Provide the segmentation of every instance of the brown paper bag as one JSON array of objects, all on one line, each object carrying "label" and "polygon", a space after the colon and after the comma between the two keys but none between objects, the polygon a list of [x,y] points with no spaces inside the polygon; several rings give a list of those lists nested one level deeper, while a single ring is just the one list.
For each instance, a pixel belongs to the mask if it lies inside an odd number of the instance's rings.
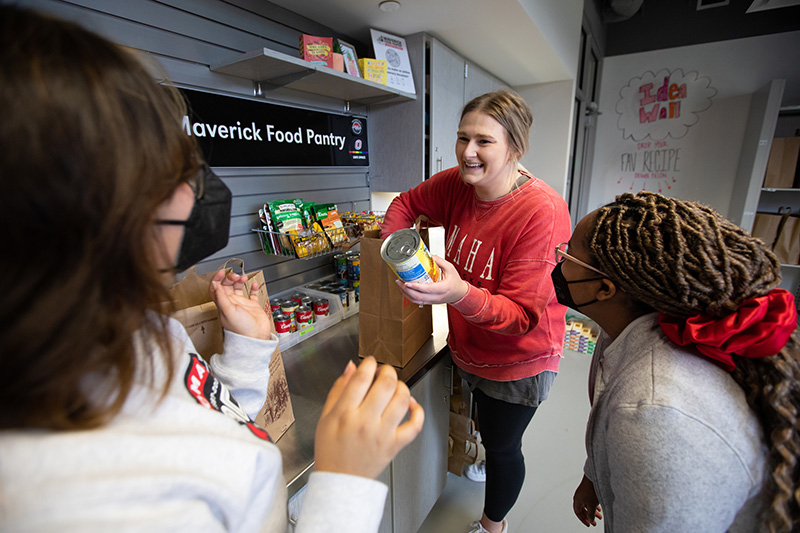
[{"label": "brown paper bag", "polygon": [[359,355],[363,357],[373,355],[377,361],[399,367],[404,367],[433,333],[432,310],[430,306],[421,307],[409,301],[395,284],[397,276],[381,257],[380,250],[383,241],[379,237],[379,230],[364,232],[360,245],[361,268],[359,322]]},{"label": "brown paper bag", "polygon": [[[175,304],[174,317],[183,324],[199,354],[207,360],[215,353],[221,353],[223,346],[223,330],[220,324],[216,305],[210,300],[209,285],[216,271],[205,274],[198,275],[193,267],[188,269],[183,279],[171,288],[169,292]],[[255,420],[256,424],[264,428],[275,443],[282,436],[295,420],[291,403],[286,375],[279,347],[272,356],[269,366],[270,374],[266,400]],[[270,316],[269,299],[263,272],[259,270],[248,274],[248,283],[245,290],[246,294],[252,281],[259,283],[258,300],[266,312]],[[243,267],[243,261],[239,259],[231,259],[219,268],[227,268],[228,263],[237,262]]]},{"label": "brown paper bag", "polygon": [[796,216],[785,215],[773,247],[773,251],[776,255],[781,263],[795,265],[800,264],[800,217]]},{"label": "brown paper bag", "polygon": [[465,415],[450,411],[449,438],[449,443],[452,442],[452,446],[449,446],[448,465],[448,471],[461,477],[464,464],[470,465],[475,463],[479,454],[478,447],[477,438],[474,433],[474,421]]},{"label": "brown paper bag", "polygon": [[766,188],[792,188],[796,177],[798,162],[798,155],[800,152],[800,137],[789,137],[785,138],[773,138],[763,186]]},{"label": "brown paper bag", "polygon": [[763,241],[767,248],[772,249],[774,243],[778,235],[778,231],[780,227],[783,216],[782,214],[761,212],[757,212],[755,216],[753,228],[751,232],[752,236]]}]

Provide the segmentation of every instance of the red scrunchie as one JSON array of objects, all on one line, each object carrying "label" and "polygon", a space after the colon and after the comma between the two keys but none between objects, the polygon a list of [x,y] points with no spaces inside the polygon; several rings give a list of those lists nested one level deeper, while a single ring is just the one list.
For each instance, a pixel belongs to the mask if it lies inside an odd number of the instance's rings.
[{"label": "red scrunchie", "polygon": [[734,370],[735,366],[731,354],[749,358],[759,358],[776,354],[785,346],[796,327],[797,313],[792,294],[783,289],[774,289],[764,296],[751,299],[741,304],[737,311],[723,318],[716,318],[703,315],[698,315],[684,320],[659,313],[659,323],[663,331],[670,340],[680,346],[693,345],[704,356],[714,361],[729,372]]}]

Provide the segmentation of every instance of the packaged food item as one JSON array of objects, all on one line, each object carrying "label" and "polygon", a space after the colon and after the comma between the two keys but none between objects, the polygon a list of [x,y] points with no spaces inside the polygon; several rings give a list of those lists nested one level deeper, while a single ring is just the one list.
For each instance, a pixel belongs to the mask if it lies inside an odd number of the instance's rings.
[{"label": "packaged food item", "polygon": [[346,279],[347,271],[347,257],[345,253],[341,253],[334,255],[334,259],[336,270],[336,276],[340,279]]},{"label": "packaged food item", "polygon": [[297,327],[299,331],[308,327],[312,324],[313,320],[313,313],[312,309],[306,306],[299,306],[295,312]]},{"label": "packaged food item", "polygon": [[320,224],[330,242],[332,247],[339,247],[348,242],[349,239],[337,209],[336,204],[330,203],[325,204],[316,204],[314,207],[314,213],[316,221]]},{"label": "packaged food item", "polygon": [[388,64],[386,60],[382,60],[371,58],[360,58],[358,61],[359,70],[364,79],[385,85],[387,84],[387,74]]},{"label": "packaged food item", "polygon": [[332,37],[322,37],[305,34],[299,35],[299,42],[300,58],[315,64],[323,65],[332,68],[333,66],[333,41]]},{"label": "packaged food item", "polygon": [[316,319],[328,316],[330,312],[330,306],[328,298],[321,298],[321,297],[314,300],[312,309]]},{"label": "packaged food item", "polygon": [[346,257],[347,263],[347,279],[350,281],[360,280],[360,253],[348,253]]},{"label": "packaged food item", "polygon": [[285,314],[280,313],[274,316],[275,332],[278,338],[286,337],[292,333],[293,329],[293,322],[290,316]]},{"label": "packaged food item", "polygon": [[440,275],[439,268],[433,260],[424,242],[418,232],[412,229],[404,229],[395,232],[385,239],[381,247],[381,256],[403,282],[430,283],[438,281]]}]

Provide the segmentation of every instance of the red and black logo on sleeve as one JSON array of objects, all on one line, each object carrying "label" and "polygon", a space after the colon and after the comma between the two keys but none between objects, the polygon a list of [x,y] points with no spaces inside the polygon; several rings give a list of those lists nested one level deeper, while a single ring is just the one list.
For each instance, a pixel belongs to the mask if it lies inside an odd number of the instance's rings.
[{"label": "red and black logo on sleeve", "polygon": [[264,440],[270,441],[268,433],[253,422],[231,395],[229,390],[211,373],[206,362],[196,354],[190,353],[190,363],[185,375],[184,381],[188,391],[200,405],[220,412],[248,427],[255,436]]}]

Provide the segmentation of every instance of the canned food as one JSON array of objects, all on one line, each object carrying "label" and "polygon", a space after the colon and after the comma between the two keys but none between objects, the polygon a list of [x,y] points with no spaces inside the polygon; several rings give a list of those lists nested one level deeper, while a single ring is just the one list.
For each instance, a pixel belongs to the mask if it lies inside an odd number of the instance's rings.
[{"label": "canned food", "polygon": [[348,309],[348,297],[346,289],[341,288],[337,289],[331,290],[331,294],[339,298],[344,309]]},{"label": "canned food", "polygon": [[306,288],[310,290],[319,290],[322,285],[322,284],[318,282],[315,282],[305,285]]},{"label": "canned food", "polygon": [[310,308],[312,307],[314,298],[310,296],[305,296],[301,299],[300,304],[301,306],[305,306]]},{"label": "canned food", "polygon": [[360,280],[360,254],[355,253],[347,255],[347,280]]},{"label": "canned food", "polygon": [[271,311],[272,312],[274,312],[280,310],[282,300],[279,298],[273,298],[269,300],[269,303]]},{"label": "canned food", "polygon": [[346,254],[341,253],[334,255],[334,259],[336,268],[336,273],[337,277],[341,279],[345,279],[347,274],[347,261]]},{"label": "canned food", "polygon": [[329,300],[326,298],[318,298],[313,301],[313,305],[312,309],[316,319],[317,318],[327,316],[329,315],[330,309]]},{"label": "canned food", "polygon": [[352,281],[352,285],[351,286],[355,291],[355,301],[359,303],[360,297],[360,280],[354,280],[356,281]]},{"label": "canned food", "polygon": [[299,331],[311,325],[313,321],[313,313],[312,309],[306,306],[299,306],[295,312],[297,326]]},{"label": "canned food", "polygon": [[355,306],[357,300],[356,299],[356,294],[355,289],[349,288],[346,291],[348,302],[348,307],[352,307]]},{"label": "canned food", "polygon": [[292,294],[290,298],[290,299],[294,301],[299,305],[301,304],[302,299],[307,296],[303,293],[297,292],[293,294]]},{"label": "canned food", "polygon": [[290,316],[285,314],[280,313],[274,316],[275,332],[277,337],[281,338],[289,335],[293,330],[292,326],[293,322]]},{"label": "canned food", "polygon": [[381,256],[403,282],[429,283],[438,281],[440,273],[438,267],[432,258],[418,232],[412,229],[404,229],[392,233],[383,243],[381,247]]}]

